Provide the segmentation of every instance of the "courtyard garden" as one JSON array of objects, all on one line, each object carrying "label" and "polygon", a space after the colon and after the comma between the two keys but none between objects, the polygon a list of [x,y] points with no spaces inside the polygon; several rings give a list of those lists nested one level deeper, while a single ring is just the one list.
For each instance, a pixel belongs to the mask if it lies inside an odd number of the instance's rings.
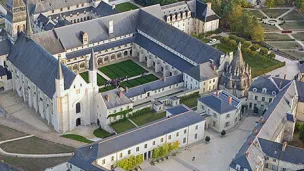
[{"label": "courtyard garden", "polygon": [[134,79],[122,82],[120,85],[125,88],[126,87],[130,88],[138,86],[144,84],[157,80],[158,80],[158,78],[152,74],[147,75],[143,76],[142,76]]},{"label": "courtyard garden", "polygon": [[87,143],[91,143],[94,141],[89,140],[86,138],[80,135],[72,134],[65,134],[60,137],[62,137],[71,139],[82,142]]},{"label": "courtyard garden", "polygon": [[155,121],[165,117],[166,116],[166,112],[162,112],[158,113],[156,112],[152,109],[149,108],[143,112],[142,113],[142,114],[135,115],[137,114],[133,115],[135,116],[130,117],[131,120],[139,126]]},{"label": "courtyard garden", "polygon": [[135,128],[136,126],[132,123],[126,118],[124,119],[123,119],[111,124],[110,126],[118,133],[124,132],[131,129]]},{"label": "courtyard garden", "polygon": [[191,108],[196,107],[197,105],[197,100],[200,96],[198,92],[196,93],[195,93],[188,95],[180,97],[180,103],[185,105]]},{"label": "courtyard garden", "polygon": [[96,128],[98,129],[95,129],[93,133],[96,137],[101,138],[105,138],[111,136],[112,134],[100,128]]},{"label": "courtyard garden", "polygon": [[125,2],[125,3],[118,4],[114,7],[121,12],[129,11],[132,10],[137,9],[139,8],[135,5],[129,2]]},{"label": "courtyard garden", "polygon": [[300,122],[297,122],[295,127],[294,138],[293,136],[293,141],[289,142],[289,145],[295,146],[300,148],[304,148],[304,123]]},{"label": "courtyard garden", "polygon": [[[97,73],[97,82],[98,86],[101,86],[105,84],[107,80]],[[87,70],[86,72],[80,73],[80,75],[88,84],[89,82],[89,74]]]},{"label": "courtyard garden", "polygon": [[140,75],[148,71],[146,71],[146,70],[131,60],[127,60],[125,61],[110,65],[99,68],[99,70],[112,79],[122,78],[127,76],[128,77],[132,77]]}]

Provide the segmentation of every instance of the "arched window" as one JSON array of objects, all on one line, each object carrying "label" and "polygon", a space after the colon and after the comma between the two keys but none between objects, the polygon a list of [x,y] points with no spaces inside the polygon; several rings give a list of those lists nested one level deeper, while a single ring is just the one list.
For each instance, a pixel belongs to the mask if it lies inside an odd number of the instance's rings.
[{"label": "arched window", "polygon": [[78,65],[76,63],[73,67],[73,70],[78,70]]},{"label": "arched window", "polygon": [[266,93],[267,91],[266,87],[265,89],[264,87],[262,90],[263,93]]},{"label": "arched window", "polygon": [[112,54],[111,56],[111,60],[114,60],[115,58],[115,54]]},{"label": "arched window", "polygon": [[118,53],[117,56],[117,58],[120,58],[122,56],[121,53]]},{"label": "arched window", "polygon": [[124,56],[127,56],[128,55],[128,51],[125,51],[124,54]]},{"label": "arched window", "polygon": [[252,91],[257,92],[257,89],[255,88],[252,89],[254,90]]},{"label": "arched window", "polygon": [[81,111],[81,106],[79,102],[76,104],[76,113],[80,113]]},{"label": "arched window", "polygon": [[274,91],[273,90],[272,95],[276,95],[276,92]]},{"label": "arched window", "polygon": [[80,68],[84,68],[85,67],[85,63],[84,62],[80,64]]},{"label": "arched window", "polygon": [[98,58],[98,65],[102,64],[102,58]]}]

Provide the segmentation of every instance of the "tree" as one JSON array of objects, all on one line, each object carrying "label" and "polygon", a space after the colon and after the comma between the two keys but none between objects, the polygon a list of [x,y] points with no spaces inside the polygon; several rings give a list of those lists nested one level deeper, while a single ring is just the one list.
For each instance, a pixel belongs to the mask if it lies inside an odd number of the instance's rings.
[{"label": "tree", "polygon": [[221,131],[221,136],[225,136],[226,135],[226,131],[224,130]]},{"label": "tree", "polygon": [[211,137],[207,136],[206,135],[205,140],[208,144],[210,142],[210,138]]},{"label": "tree", "polygon": [[266,0],[264,4],[266,7],[270,8],[275,7],[275,0]]},{"label": "tree", "polygon": [[299,135],[299,139],[304,143],[304,125],[303,123],[300,127]]},{"label": "tree", "polygon": [[152,157],[153,159],[157,159],[160,155],[160,148],[158,147],[153,149]]},{"label": "tree", "polygon": [[261,47],[260,50],[260,54],[263,55],[267,55],[268,53],[268,49],[263,47]]},{"label": "tree", "polygon": [[229,43],[231,47],[235,48],[237,46],[237,42],[234,40],[230,40]]},{"label": "tree", "polygon": [[180,145],[179,141],[175,141],[174,143],[173,141],[173,150],[175,150],[179,149],[179,145]]},{"label": "tree", "polygon": [[250,41],[245,41],[242,45],[243,48],[248,48],[252,45]]}]

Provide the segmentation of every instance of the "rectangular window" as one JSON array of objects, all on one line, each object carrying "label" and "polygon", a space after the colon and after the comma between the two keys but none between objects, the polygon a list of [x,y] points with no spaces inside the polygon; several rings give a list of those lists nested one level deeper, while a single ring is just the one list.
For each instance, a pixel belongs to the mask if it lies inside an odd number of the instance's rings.
[{"label": "rectangular window", "polygon": [[111,159],[111,161],[114,161],[114,156],[112,156]]},{"label": "rectangular window", "polygon": [[161,138],[161,142],[163,142],[163,138]]},{"label": "rectangular window", "polygon": [[194,139],[197,139],[197,134],[195,134]]},{"label": "rectangular window", "polygon": [[186,138],[184,138],[183,141],[183,143],[186,143]]},{"label": "rectangular window", "polygon": [[120,158],[124,157],[123,156],[122,152],[121,154],[120,152]]},{"label": "rectangular window", "polygon": [[169,141],[171,139],[171,135],[169,135],[168,137]]},{"label": "rectangular window", "polygon": [[249,103],[249,108],[252,108],[252,103]]},{"label": "rectangular window", "polygon": [[229,118],[230,116],[230,114],[228,114],[227,113],[226,118]]},{"label": "rectangular window", "polygon": [[272,102],[272,98],[269,98],[269,102]]},{"label": "rectangular window", "polygon": [[186,128],[184,131],[184,134],[188,133],[187,132]]},{"label": "rectangular window", "polygon": [[155,145],[155,141],[154,140],[152,144]]},{"label": "rectangular window", "polygon": [[179,132],[177,132],[176,135],[177,138],[179,136]]},{"label": "rectangular window", "polygon": [[139,151],[139,147],[137,147],[136,149],[137,153]]},{"label": "rectangular window", "polygon": [[128,154],[130,155],[131,154],[131,150],[128,150]]},{"label": "rectangular window", "polygon": [[255,100],[258,100],[258,96],[255,96]]},{"label": "rectangular window", "polygon": [[105,159],[103,159],[102,162],[102,164],[105,164]]},{"label": "rectangular window", "polygon": [[265,101],[265,97],[262,97],[262,101]]},{"label": "rectangular window", "polygon": [[195,130],[198,130],[198,125],[196,125]]},{"label": "rectangular window", "polygon": [[144,148],[147,148],[147,144],[146,145],[145,143]]}]

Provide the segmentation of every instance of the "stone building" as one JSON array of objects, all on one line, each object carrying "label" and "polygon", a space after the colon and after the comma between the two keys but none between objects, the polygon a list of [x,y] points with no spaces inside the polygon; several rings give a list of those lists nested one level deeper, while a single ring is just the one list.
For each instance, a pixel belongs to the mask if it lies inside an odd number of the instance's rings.
[{"label": "stone building", "polygon": [[251,84],[252,80],[251,71],[251,67],[250,67],[244,62],[241,49],[241,43],[240,45],[239,43],[238,48],[233,57],[232,61],[228,64],[227,64],[220,77],[219,88],[223,90],[225,90],[238,97],[242,97],[247,96],[248,90]]}]

